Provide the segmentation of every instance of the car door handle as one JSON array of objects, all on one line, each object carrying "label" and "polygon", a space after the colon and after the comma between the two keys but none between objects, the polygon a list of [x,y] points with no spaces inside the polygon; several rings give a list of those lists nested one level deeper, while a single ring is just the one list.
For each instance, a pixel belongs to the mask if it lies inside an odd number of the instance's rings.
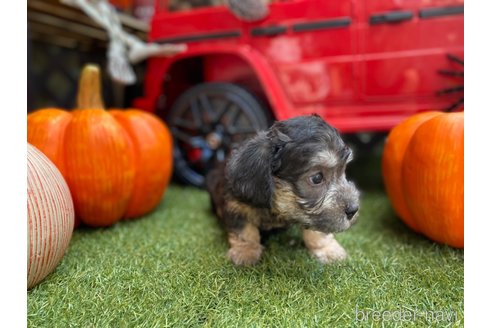
[{"label": "car door handle", "polygon": [[372,15],[371,16],[369,21],[371,25],[387,23],[395,23],[413,19],[413,12],[409,11],[391,11],[393,12],[388,12],[380,14],[376,14]]}]

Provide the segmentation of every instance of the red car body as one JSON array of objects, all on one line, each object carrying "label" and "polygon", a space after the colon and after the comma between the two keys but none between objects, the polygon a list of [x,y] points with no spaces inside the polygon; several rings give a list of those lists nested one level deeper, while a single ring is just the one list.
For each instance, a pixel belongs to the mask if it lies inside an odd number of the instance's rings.
[{"label": "red car body", "polygon": [[192,86],[200,83],[217,81],[234,83],[240,85],[262,100],[273,118],[280,120],[303,114],[317,113],[342,132],[386,131],[408,116],[424,110],[445,110],[463,95],[452,92],[437,93],[441,90],[463,90],[456,86],[463,83],[462,78],[447,74],[439,74],[439,70],[450,71],[463,70],[463,66],[447,57],[448,53],[460,59],[464,57],[464,13],[463,0],[380,0],[376,1],[336,0],[297,0],[275,1],[269,5],[269,16],[257,22],[246,22],[239,19],[225,6],[200,8],[178,12],[168,12],[166,0],[156,0],[156,9],[147,41],[165,43],[187,43],[188,51],[172,57],[155,57],[149,59],[144,83],[144,97],[135,100],[135,106],[164,116],[179,95]]}]

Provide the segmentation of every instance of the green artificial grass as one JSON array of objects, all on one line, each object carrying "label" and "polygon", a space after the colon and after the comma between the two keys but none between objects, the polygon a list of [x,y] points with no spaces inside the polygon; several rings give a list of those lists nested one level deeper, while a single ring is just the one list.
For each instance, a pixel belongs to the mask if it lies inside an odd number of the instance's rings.
[{"label": "green artificial grass", "polygon": [[75,231],[68,251],[56,271],[28,293],[28,327],[362,327],[462,327],[464,323],[464,251],[434,243],[410,230],[396,217],[383,190],[380,163],[384,140],[369,147],[356,149],[356,160],[348,167],[347,174],[363,191],[360,216],[357,225],[336,237],[351,256],[347,261],[324,266],[310,257],[296,227],[266,239],[265,248],[260,264],[251,268],[235,268],[226,258],[227,244],[225,236],[210,211],[208,195],[203,191],[194,188],[171,185],[158,209],[139,220],[121,222],[110,228],[100,229],[81,228]]},{"label": "green artificial grass", "polygon": [[464,251],[436,244],[410,231],[393,213],[383,191],[364,192],[359,222],[350,230],[337,236],[350,255],[347,261],[325,266],[311,258],[304,247],[298,230],[292,229],[268,238],[261,262],[253,268],[236,268],[225,257],[227,246],[226,239],[209,210],[208,194],[200,190],[173,185],[168,190],[160,206],[152,213],[138,220],[122,222],[105,229],[76,229],[65,257],[55,271],[28,293],[28,326],[33,327],[261,327],[313,327],[384,326],[450,327],[463,326],[464,270]]}]

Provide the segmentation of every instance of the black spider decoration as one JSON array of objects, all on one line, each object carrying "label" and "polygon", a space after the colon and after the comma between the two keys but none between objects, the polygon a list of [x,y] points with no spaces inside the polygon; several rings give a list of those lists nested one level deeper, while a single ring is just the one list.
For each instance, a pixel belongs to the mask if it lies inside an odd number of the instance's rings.
[{"label": "black spider decoration", "polygon": [[451,94],[456,94],[460,93],[461,97],[450,106],[443,110],[446,112],[451,112],[462,108],[464,104],[464,94],[463,96],[464,90],[464,61],[454,55],[448,54],[447,58],[454,63],[460,65],[463,69],[461,70],[439,70],[438,73],[444,76],[461,79],[463,84],[450,88],[446,88],[437,92],[437,96]]}]

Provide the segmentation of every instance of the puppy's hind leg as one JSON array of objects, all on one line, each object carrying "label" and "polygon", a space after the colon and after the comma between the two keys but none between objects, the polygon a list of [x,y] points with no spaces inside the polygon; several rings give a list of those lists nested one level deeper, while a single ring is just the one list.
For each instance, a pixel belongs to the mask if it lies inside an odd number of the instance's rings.
[{"label": "puppy's hind leg", "polygon": [[305,229],[303,232],[303,238],[306,246],[309,250],[312,255],[317,258],[320,262],[325,263],[330,263],[338,260],[342,260],[346,258],[347,254],[343,247],[337,242],[332,234],[326,234],[321,232]]},{"label": "puppy's hind leg", "polygon": [[262,253],[263,247],[260,243],[260,234],[258,228],[250,223],[246,223],[242,229],[235,231],[228,231],[228,239],[230,246],[228,253],[228,258],[236,265],[245,265],[247,266],[256,264],[260,258]]}]

